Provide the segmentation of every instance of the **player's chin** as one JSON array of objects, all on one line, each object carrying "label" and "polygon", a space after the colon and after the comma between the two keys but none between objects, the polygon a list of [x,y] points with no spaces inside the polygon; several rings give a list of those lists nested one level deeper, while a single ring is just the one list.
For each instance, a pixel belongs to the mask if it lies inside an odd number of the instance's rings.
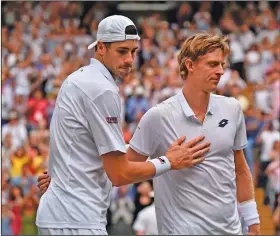
[{"label": "player's chin", "polygon": [[129,72],[120,72],[119,75],[120,78],[125,78],[130,74],[130,70]]},{"label": "player's chin", "polygon": [[213,85],[209,86],[206,90],[207,92],[211,93],[216,91],[217,89],[217,85]]}]

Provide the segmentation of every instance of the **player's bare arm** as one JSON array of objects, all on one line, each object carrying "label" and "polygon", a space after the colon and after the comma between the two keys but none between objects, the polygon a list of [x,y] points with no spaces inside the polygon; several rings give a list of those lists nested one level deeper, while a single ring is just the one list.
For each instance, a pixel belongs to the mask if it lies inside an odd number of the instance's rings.
[{"label": "player's bare arm", "polygon": [[249,227],[249,235],[260,235],[260,229],[259,216],[256,208],[256,204],[254,198],[254,187],[252,177],[244,155],[243,150],[238,150],[234,152],[235,168],[236,176],[237,198],[239,205],[239,210],[242,216],[244,217],[246,225]]},{"label": "player's bare arm", "polygon": [[[114,186],[119,186],[143,181],[154,177],[156,172],[155,166],[150,162],[142,162],[128,161],[131,160],[135,160],[144,161],[148,157],[137,154],[133,150],[129,150],[127,154],[124,154],[120,152],[111,152],[102,156],[103,162],[104,167],[108,175]],[[181,137],[172,144],[169,149],[165,155],[169,161],[171,166],[171,170],[178,170],[187,167],[191,167],[202,162],[204,160],[204,156],[209,150],[210,143],[206,142],[200,143],[204,138],[202,135],[193,139],[189,143],[183,144],[185,137]]]},{"label": "player's bare arm", "polygon": [[[155,173],[155,169],[152,163],[145,162],[148,157],[138,153],[131,148],[127,144],[127,153],[123,154],[120,152],[113,152],[103,155],[103,160],[106,171],[110,173],[108,177],[114,178],[112,182],[118,186],[118,179],[121,178],[121,181],[133,181],[133,180],[125,176],[127,173],[127,163],[129,163],[131,169],[132,167],[135,174],[132,178],[139,175],[138,170],[144,166],[145,170],[141,170],[140,173],[144,174],[143,180],[149,179],[153,177]],[[182,159],[175,160],[171,160],[171,169],[180,169],[184,167],[191,167],[194,165],[201,163],[204,159],[203,155],[209,151],[210,142],[200,143],[204,137],[200,136],[195,138],[187,143],[182,145],[185,139],[184,137],[176,141],[171,145],[170,150],[166,153],[167,157],[178,153],[185,152],[185,158],[181,163],[180,160]],[[46,170],[44,173],[40,174],[37,180],[38,182],[38,188],[40,189],[40,193],[43,194],[47,189],[50,183],[50,177]],[[139,163],[133,164],[132,162],[143,162],[140,168]],[[116,175],[119,173],[122,173],[121,177]],[[108,168],[106,170],[105,164]],[[142,181],[138,179],[139,183]],[[176,155],[173,159],[177,158]],[[104,161],[104,157],[107,159]],[[129,176],[133,176],[130,173]],[[122,170],[125,169],[125,171]]]}]

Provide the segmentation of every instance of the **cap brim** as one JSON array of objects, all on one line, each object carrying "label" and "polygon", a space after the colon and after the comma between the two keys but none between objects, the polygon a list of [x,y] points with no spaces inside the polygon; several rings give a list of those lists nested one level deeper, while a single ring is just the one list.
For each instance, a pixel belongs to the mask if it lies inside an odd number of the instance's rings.
[{"label": "cap brim", "polygon": [[95,47],[96,46],[98,41],[96,41],[94,42],[88,46],[88,48],[89,50]]}]

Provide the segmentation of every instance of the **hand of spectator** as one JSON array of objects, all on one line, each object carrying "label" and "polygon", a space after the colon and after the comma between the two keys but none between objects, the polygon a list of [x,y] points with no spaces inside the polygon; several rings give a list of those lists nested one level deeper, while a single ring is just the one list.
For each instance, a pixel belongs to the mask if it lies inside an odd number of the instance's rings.
[{"label": "hand of spectator", "polygon": [[40,194],[43,195],[46,191],[50,183],[51,179],[49,175],[48,174],[47,170],[46,170],[42,173],[44,174],[40,174],[37,180],[38,184],[39,185],[37,185],[40,191]]}]

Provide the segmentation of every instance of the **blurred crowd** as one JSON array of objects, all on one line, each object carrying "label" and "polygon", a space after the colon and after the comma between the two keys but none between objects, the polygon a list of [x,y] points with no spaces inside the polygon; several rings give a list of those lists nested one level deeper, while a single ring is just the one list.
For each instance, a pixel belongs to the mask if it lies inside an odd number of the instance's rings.
[{"label": "blurred crowd", "polygon": [[[122,80],[117,81],[120,88],[123,110],[123,132],[126,143],[130,140],[139,121],[148,109],[175,94],[182,88],[183,82],[180,77],[177,56],[181,45],[187,37],[202,31],[218,34],[228,34],[231,51],[224,73],[218,86],[217,94],[234,97],[240,102],[245,115],[248,140],[248,145],[245,151],[247,161],[257,186],[265,190],[265,203],[271,207],[274,217],[275,225],[280,225],[279,193],[280,189],[280,141],[279,132],[280,110],[280,4],[274,4],[273,9],[267,1],[245,3],[245,7],[233,2],[224,2],[223,12],[218,20],[213,18],[211,2],[201,2],[195,10],[190,2],[177,3],[175,22],[166,20],[161,14],[153,13],[149,16],[135,16],[134,21],[138,28],[141,38],[140,46],[132,73]],[[89,8],[85,3],[64,1],[58,2],[27,2],[6,2],[2,6],[2,90],[2,218],[2,234],[24,234],[33,235],[37,233],[34,221],[39,199],[39,194],[36,185],[37,176],[45,170],[48,162],[49,126],[59,88],[66,77],[80,67],[89,64],[89,60],[95,54],[86,47],[95,39],[98,23],[111,12],[105,2],[93,2]],[[157,233],[154,211],[152,182],[148,182],[115,188],[112,197],[112,202],[108,215],[108,229],[115,233],[114,225],[122,224],[137,234]]]}]

